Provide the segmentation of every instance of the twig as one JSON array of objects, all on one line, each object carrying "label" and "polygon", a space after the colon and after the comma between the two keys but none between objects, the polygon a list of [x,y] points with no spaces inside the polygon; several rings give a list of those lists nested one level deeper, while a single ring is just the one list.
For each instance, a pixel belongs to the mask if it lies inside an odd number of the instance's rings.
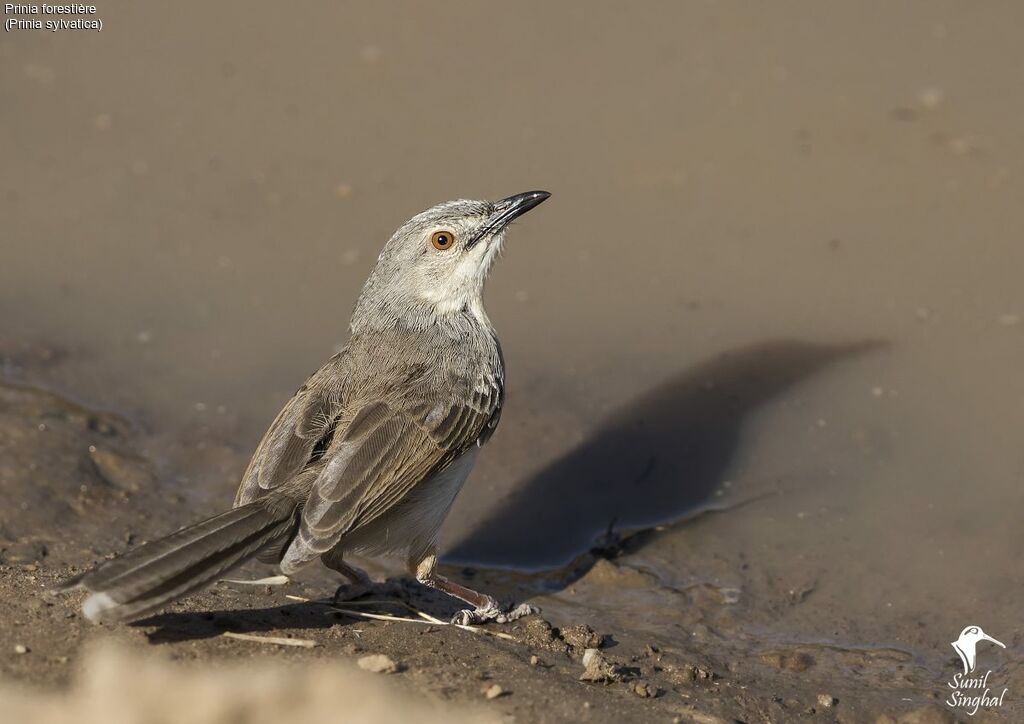
[{"label": "twig", "polygon": [[331,606],[332,610],[350,615],[376,620],[405,622],[429,625],[431,622],[418,619],[394,616],[389,614],[378,614]]},{"label": "twig", "polygon": [[[418,609],[404,601],[398,600],[359,600],[355,601],[345,601],[346,607],[373,605],[394,605],[401,606],[416,614],[425,620],[433,624],[440,625],[448,625],[449,622],[444,621]],[[325,602],[313,601],[296,596],[286,595],[289,599],[316,603],[327,606],[333,605]]]},{"label": "twig", "polygon": [[285,585],[291,582],[289,577],[284,575],[277,575],[254,580],[238,579],[221,579],[219,583],[235,584],[240,585],[266,585],[270,586],[277,585]]},{"label": "twig", "polygon": [[223,637],[252,642],[266,644],[299,647],[308,648],[312,648],[318,645],[316,641],[305,639],[299,639],[279,637],[259,636],[249,634],[230,632],[221,633]]},{"label": "twig", "polygon": [[437,625],[442,626],[450,626],[477,634],[489,635],[508,640],[515,641],[514,637],[503,632],[491,631],[480,627],[463,625],[444,621],[417,609],[406,602],[398,601],[370,601],[346,602],[346,605],[389,604],[402,605],[419,616],[424,620],[396,616],[389,614],[378,614],[337,607],[332,604],[321,601],[313,601],[303,597],[292,595],[286,595],[286,598],[297,601],[317,604],[348,615],[377,620]]}]

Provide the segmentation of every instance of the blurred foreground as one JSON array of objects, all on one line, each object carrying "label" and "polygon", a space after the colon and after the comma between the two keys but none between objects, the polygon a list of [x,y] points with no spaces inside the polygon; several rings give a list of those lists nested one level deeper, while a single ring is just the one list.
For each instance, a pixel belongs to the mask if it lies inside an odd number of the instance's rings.
[{"label": "blurred foreground", "polygon": [[107,646],[94,648],[84,655],[72,685],[61,693],[45,692],[8,684],[0,687],[5,721],[23,724],[54,724],[73,721],[83,724],[179,724],[225,724],[233,721],[254,724],[341,721],[356,724],[375,724],[379,722],[422,722],[426,724],[460,724],[464,722],[498,722],[501,718],[465,707],[458,709],[406,693],[346,663],[284,665],[267,661],[247,664],[211,665],[198,669],[177,664],[164,657],[135,653]]}]

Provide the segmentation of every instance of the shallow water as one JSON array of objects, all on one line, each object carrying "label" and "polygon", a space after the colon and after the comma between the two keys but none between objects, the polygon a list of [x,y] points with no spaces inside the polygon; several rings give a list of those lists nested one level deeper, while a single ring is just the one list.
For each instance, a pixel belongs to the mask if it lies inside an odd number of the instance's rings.
[{"label": "shallow water", "polygon": [[39,377],[80,399],[125,413],[148,429],[166,481],[214,503],[227,501],[240,466],[281,403],[345,338],[348,312],[381,244],[405,217],[440,200],[547,188],[554,198],[517,224],[488,289],[488,307],[504,343],[511,387],[502,427],[452,514],[446,533],[454,559],[532,570],[566,562],[603,530],[660,524],[705,508],[727,509],[651,535],[628,559],[670,585],[707,581],[752,595],[799,595],[799,605],[746,626],[764,640],[829,642],[848,647],[896,646],[933,663],[939,686],[951,672],[949,643],[966,624],[977,623],[1010,646],[1002,662],[1019,662],[1019,623],[1024,401],[1024,301],[1020,292],[1024,102],[1019,6],[937,3],[753,6],[714,3],[650,4],[639,10],[592,2],[582,9],[523,2],[504,13],[472,3],[324,10],[316,17],[271,2],[164,7],[106,3],[102,34],[6,33],[0,40],[0,131],[6,140],[0,172],[0,301],[8,376]]}]

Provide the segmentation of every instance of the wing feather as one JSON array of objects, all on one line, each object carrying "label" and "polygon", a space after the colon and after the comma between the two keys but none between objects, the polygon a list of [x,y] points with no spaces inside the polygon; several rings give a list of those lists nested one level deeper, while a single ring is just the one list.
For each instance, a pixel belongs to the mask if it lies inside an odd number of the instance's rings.
[{"label": "wing feather", "polygon": [[[405,400],[392,386],[405,381],[393,377],[391,382],[350,381],[350,371],[356,363],[345,349],[312,375],[280,412],[261,441],[240,484],[235,505],[251,502],[272,490],[302,480],[302,489],[294,492],[305,497],[299,530],[280,564],[288,571],[334,546],[344,536],[373,523],[397,505],[420,483],[445,468],[472,446],[489,436],[497,421],[503,400],[501,378],[455,379],[450,383],[427,386],[433,390],[453,389],[454,394],[444,399]],[[417,374],[425,374],[431,366],[422,364]]]},{"label": "wing feather", "polygon": [[294,478],[310,464],[318,447],[323,448],[327,437],[333,433],[343,412],[340,402],[341,389],[344,384],[347,358],[343,352],[335,356],[309,378],[284,407],[271,425],[258,446],[240,484],[236,496],[235,507],[250,502]]},{"label": "wing feather", "polygon": [[324,467],[314,484],[304,507],[299,532],[282,565],[295,566],[334,547],[343,536],[372,523],[398,504],[416,485],[444,468],[474,444],[497,411],[498,398],[491,396],[493,404],[422,402],[399,407],[394,403],[375,402],[361,409],[325,457]]}]

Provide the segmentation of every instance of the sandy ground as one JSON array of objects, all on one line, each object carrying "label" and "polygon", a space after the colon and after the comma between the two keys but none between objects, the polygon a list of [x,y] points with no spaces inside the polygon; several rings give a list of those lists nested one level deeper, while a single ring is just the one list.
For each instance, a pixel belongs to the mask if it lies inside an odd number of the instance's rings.
[{"label": "sandy ground", "polygon": [[[336,3],[315,13],[261,0],[246,3],[102,4],[103,32],[11,32],[0,35],[0,375],[1,597],[13,613],[0,623],[0,670],[18,682],[67,687],[92,638],[186,659],[352,660],[379,650],[407,666],[385,681],[441,700],[527,720],[700,718],[783,721],[801,717],[866,721],[932,707],[965,717],[942,703],[960,663],[949,644],[966,625],[980,625],[1008,648],[982,647],[979,661],[1008,696],[971,719],[1024,719],[1021,550],[1024,306],[1021,290],[1024,158],[1021,5],[1007,2],[810,3],[650,2],[640,4]],[[509,396],[501,426],[445,526],[447,570],[508,597],[536,602],[552,628],[592,627],[626,679],[605,684],[580,682],[582,651],[557,636],[508,627],[509,640],[414,624],[358,622],[284,596],[325,597],[334,582],[323,573],[269,593],[223,586],[139,627],[90,629],[42,591],[63,575],[224,507],[263,428],[306,376],[344,342],[349,309],[383,241],[407,216],[448,197],[499,197],[545,187],[554,197],[515,226],[486,296],[508,360]],[[224,629],[313,639],[317,648],[286,650],[221,638]],[[440,616],[451,605],[402,586],[403,595]],[[380,580],[396,574],[389,562],[365,562]],[[479,691],[495,682],[512,693],[487,701]]]},{"label": "sandy ground", "polygon": [[[544,614],[473,632],[423,620],[415,610],[445,622],[458,608],[456,602],[406,579],[393,579],[356,603],[328,605],[333,579],[323,569],[285,586],[223,583],[132,626],[92,626],[77,610],[82,594],[53,594],[52,589],[101,554],[141,543],[138,529],[166,527],[165,519],[195,516],[183,498],[154,483],[150,464],[134,450],[137,433],[118,417],[89,409],[32,387],[0,385],[0,448],[6,496],[25,502],[20,512],[2,517],[0,600],[6,613],[0,624],[0,672],[12,701],[39,721],[61,721],[62,712],[86,711],[98,721],[114,714],[124,720],[250,720],[249,712],[287,712],[293,719],[340,705],[354,692],[369,698],[351,711],[354,721],[404,720],[422,697],[431,710],[481,720],[554,721],[777,721],[812,716],[821,721],[861,722],[890,714],[902,721],[953,721],[928,688],[928,668],[899,648],[853,649],[830,644],[779,644],[744,633],[756,619],[764,625],[798,603],[814,588],[782,593],[769,581],[760,581],[749,595],[758,610],[740,600],[740,589],[703,584],[677,589],[629,562],[649,537],[667,534],[671,526],[605,539],[603,548],[577,557],[570,565],[533,576],[469,567],[449,568],[450,576],[506,597],[541,604]],[[355,664],[374,654],[390,658],[381,675],[402,695],[392,701],[388,684],[361,684]],[[680,526],[687,536],[701,538],[704,517],[727,514],[709,512]],[[226,633],[287,639],[300,646],[230,638]],[[263,710],[275,692],[300,704]],[[240,578],[260,578],[272,571],[253,564],[239,572]],[[418,619],[414,622],[367,619],[351,611]],[[263,685],[275,665],[283,677],[270,692]],[[29,693],[25,686],[65,688],[64,694]],[[337,676],[340,690],[325,692],[323,680]],[[181,697],[186,709],[167,710],[168,698]],[[720,577],[739,563],[721,561]],[[167,660],[194,664],[192,669],[168,666]],[[121,648],[96,650],[98,642]]]}]

